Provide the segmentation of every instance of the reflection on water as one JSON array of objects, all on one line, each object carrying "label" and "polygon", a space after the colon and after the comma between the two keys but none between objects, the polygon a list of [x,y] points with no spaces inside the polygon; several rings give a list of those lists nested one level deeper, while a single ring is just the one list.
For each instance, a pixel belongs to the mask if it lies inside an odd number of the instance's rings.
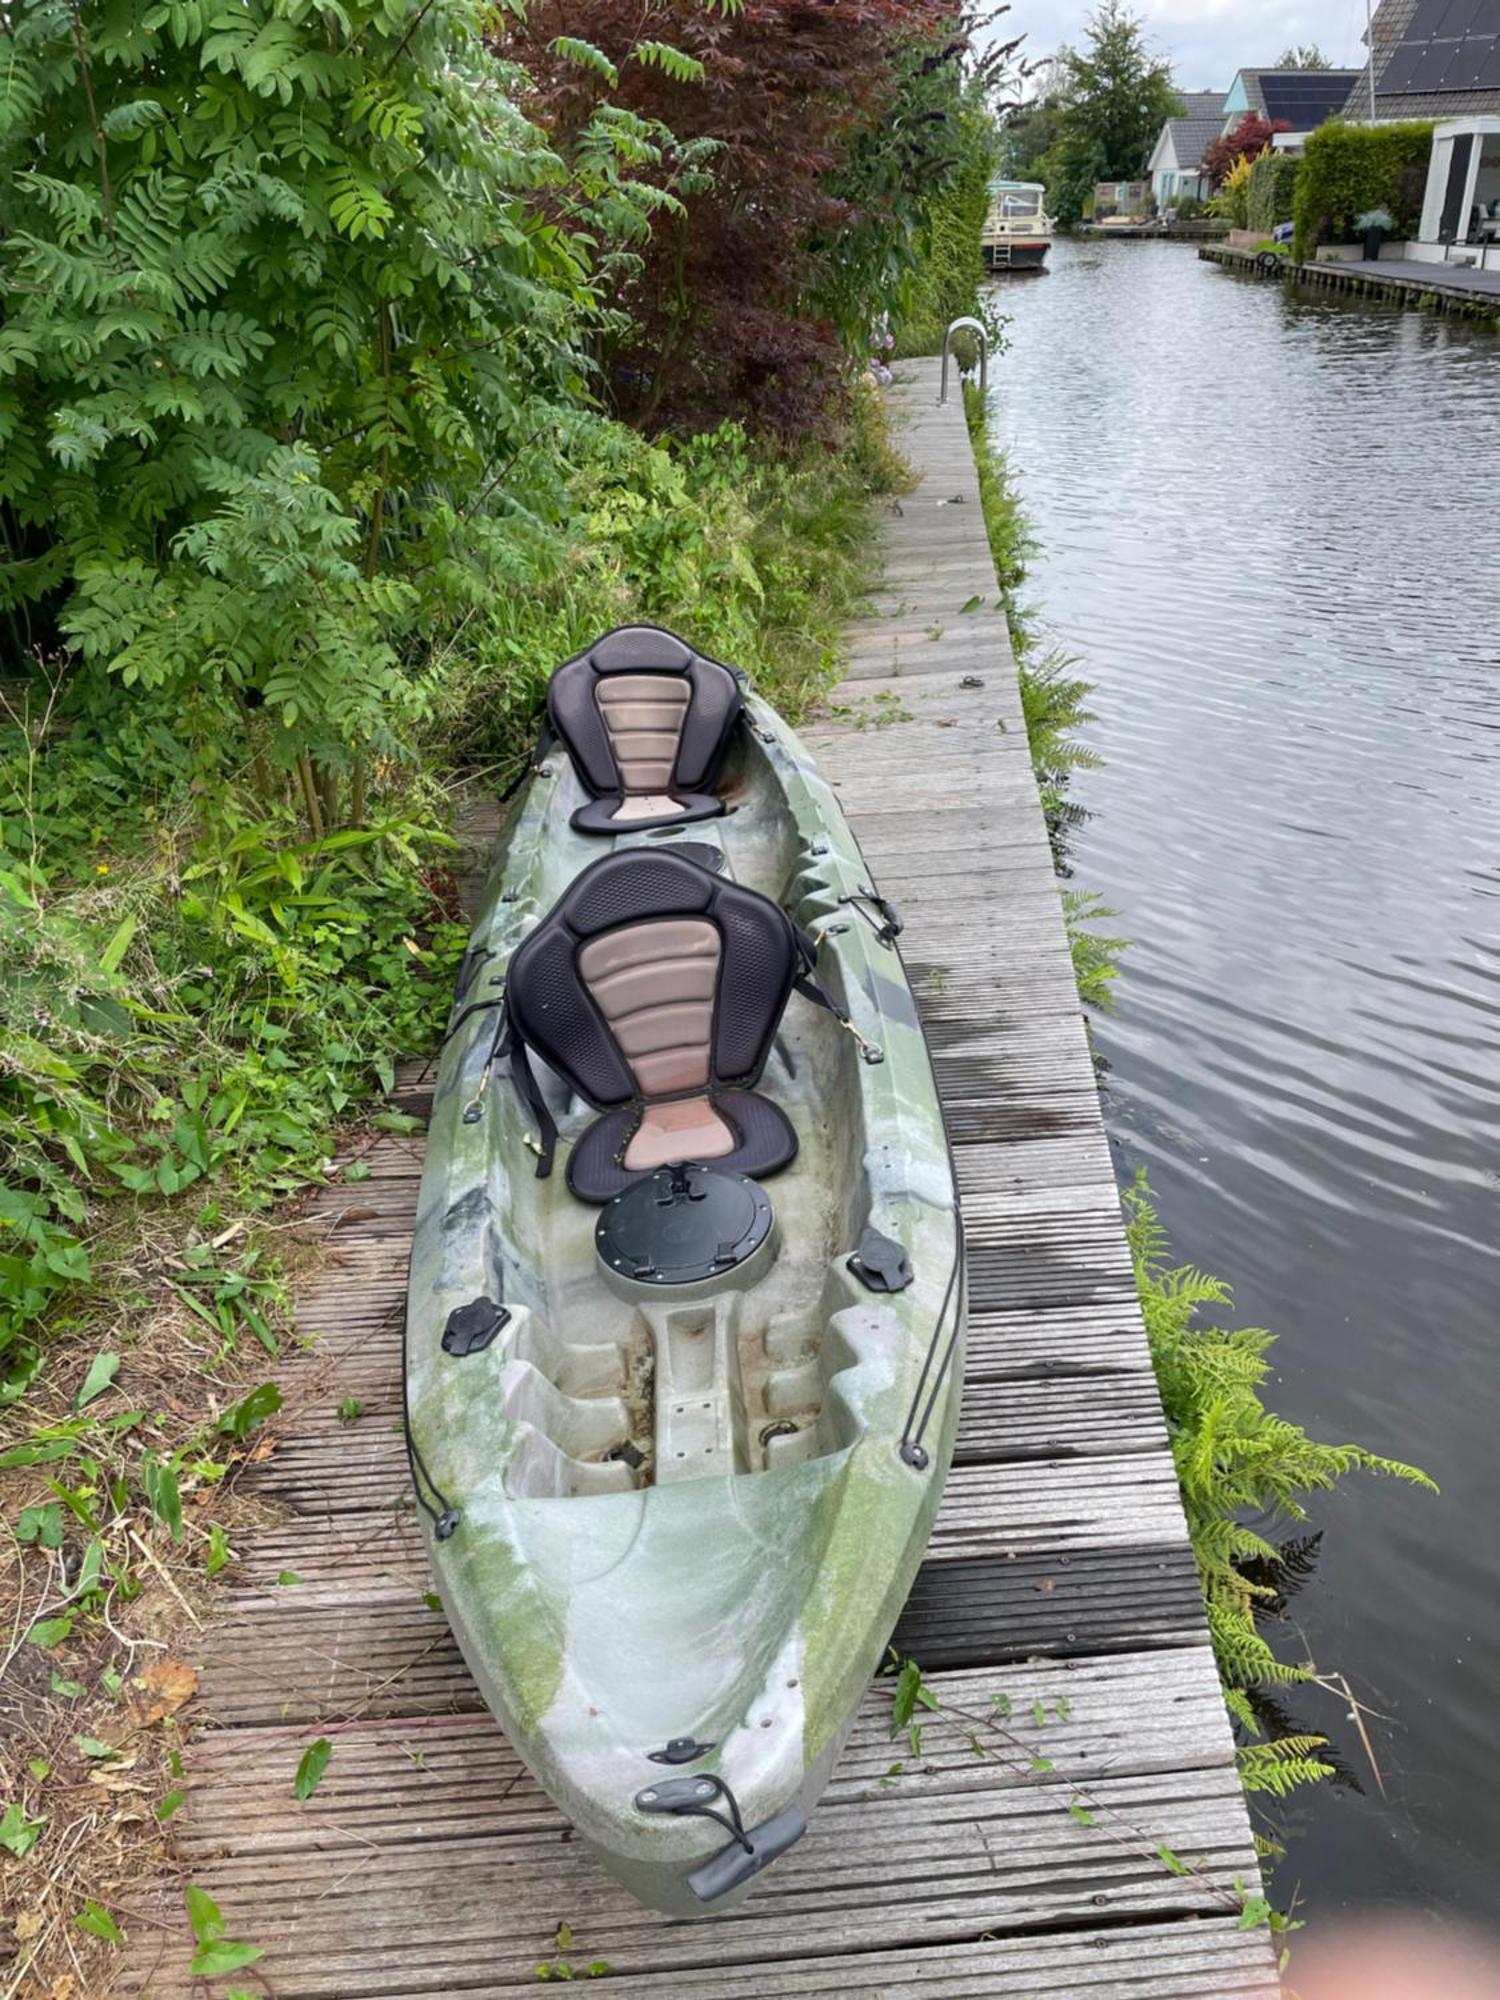
[{"label": "reflection on water", "polygon": [[1122,1169],[1145,1163],[1179,1250],[1234,1283],[1239,1318],[1280,1332],[1274,1405],[1312,1430],[1417,1461],[1441,1482],[1442,1498],[1361,1479],[1319,1510],[1318,1574],[1288,1606],[1283,1650],[1347,1672],[1364,1700],[1397,1719],[1376,1734],[1389,1800],[1382,1804],[1339,1704],[1315,1692],[1293,1702],[1300,1719],[1334,1732],[1366,1786],[1309,1793],[1290,1867],[1314,1905],[1412,1897],[1500,1923],[1500,1803],[1494,1696],[1500,1641],[1500,538],[1493,500],[1500,455],[1500,342],[1462,326],[1362,305],[1286,299],[1280,287],[1236,280],[1177,244],[1060,245],[1047,278],[998,288],[1012,343],[994,373],[994,430],[1009,451],[1043,546],[1029,586],[1051,629],[1096,680],[1094,740],[1109,762],[1074,781],[1091,820],[1071,839],[1078,885],[1103,892],[1133,943],[1100,1042],[1110,1067],[1107,1110]]}]

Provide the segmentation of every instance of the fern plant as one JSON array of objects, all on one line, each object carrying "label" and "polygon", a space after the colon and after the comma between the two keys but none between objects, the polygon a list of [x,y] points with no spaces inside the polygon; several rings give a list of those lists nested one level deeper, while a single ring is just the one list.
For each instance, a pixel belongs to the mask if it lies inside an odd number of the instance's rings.
[{"label": "fern plant", "polygon": [[[1267,1410],[1259,1393],[1271,1369],[1267,1357],[1274,1337],[1262,1329],[1199,1324],[1199,1315],[1227,1309],[1232,1299],[1225,1283],[1192,1267],[1168,1265],[1166,1237],[1142,1175],[1124,1195],[1134,1271],[1219,1670],[1232,1715],[1252,1737],[1260,1728],[1246,1691],[1309,1680],[1312,1669],[1280,1660],[1256,1620],[1276,1596],[1275,1587],[1252,1574],[1254,1567],[1278,1568],[1280,1552],[1268,1537],[1277,1523],[1305,1521],[1307,1497],[1329,1490],[1353,1470],[1385,1475],[1435,1491],[1432,1481],[1417,1468],[1352,1444],[1329,1444],[1310,1439],[1302,1428]],[[1330,1773],[1313,1754],[1322,1740],[1300,1736],[1246,1744],[1240,1755],[1246,1788],[1280,1794],[1295,1784]]]}]

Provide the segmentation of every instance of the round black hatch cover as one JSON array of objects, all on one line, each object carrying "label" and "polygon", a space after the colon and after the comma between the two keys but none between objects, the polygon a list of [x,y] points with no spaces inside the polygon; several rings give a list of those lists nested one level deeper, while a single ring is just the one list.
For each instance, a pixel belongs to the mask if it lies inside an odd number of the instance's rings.
[{"label": "round black hatch cover", "polygon": [[696,1283],[727,1272],[748,1260],[765,1242],[774,1221],[770,1202],[758,1184],[750,1178],[698,1165],[664,1167],[605,1204],[596,1227],[596,1248],[607,1268],[634,1282],[667,1286]]}]

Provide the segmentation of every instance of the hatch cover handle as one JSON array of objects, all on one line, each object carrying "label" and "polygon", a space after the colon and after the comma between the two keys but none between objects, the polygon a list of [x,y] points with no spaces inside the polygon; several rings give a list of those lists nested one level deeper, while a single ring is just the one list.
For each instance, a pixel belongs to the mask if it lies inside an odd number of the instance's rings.
[{"label": "hatch cover handle", "polygon": [[649,1760],[668,1765],[678,1765],[696,1761],[711,1752],[716,1746],[711,1743],[700,1743],[693,1735],[672,1738],[663,1749],[648,1753]]}]

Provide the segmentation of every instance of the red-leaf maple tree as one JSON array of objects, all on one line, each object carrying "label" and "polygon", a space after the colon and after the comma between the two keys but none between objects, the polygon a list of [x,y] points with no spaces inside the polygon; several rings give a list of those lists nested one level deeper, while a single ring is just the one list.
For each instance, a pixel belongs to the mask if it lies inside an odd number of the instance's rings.
[{"label": "red-leaf maple tree", "polygon": [[[933,66],[952,65],[954,103],[967,36],[958,0],[750,0],[732,11],[693,0],[534,0],[522,21],[506,22],[501,44],[535,79],[530,110],[566,160],[603,103],[657,122],[682,142],[715,141],[705,185],[685,197],[684,213],[661,211],[619,277],[618,300],[630,324],[601,343],[601,389],[619,414],[647,428],[704,428],[733,413],[790,435],[817,431],[836,398],[845,358],[823,285],[843,243],[853,244],[865,221],[857,188],[839,184],[859,148],[892,131],[898,102]],[[901,133],[901,164],[885,179],[881,201],[896,206],[943,166],[942,116],[929,110],[915,112]],[[658,42],[703,64],[702,77],[683,81],[637,53]],[[577,59],[579,41],[606,58],[613,75]]]},{"label": "red-leaf maple tree", "polygon": [[1227,135],[1222,135],[1207,146],[1201,156],[1200,171],[1208,177],[1211,187],[1217,191],[1240,158],[1256,159],[1271,146],[1273,134],[1291,130],[1290,122],[1283,120],[1271,121],[1256,112],[1247,112]]}]

